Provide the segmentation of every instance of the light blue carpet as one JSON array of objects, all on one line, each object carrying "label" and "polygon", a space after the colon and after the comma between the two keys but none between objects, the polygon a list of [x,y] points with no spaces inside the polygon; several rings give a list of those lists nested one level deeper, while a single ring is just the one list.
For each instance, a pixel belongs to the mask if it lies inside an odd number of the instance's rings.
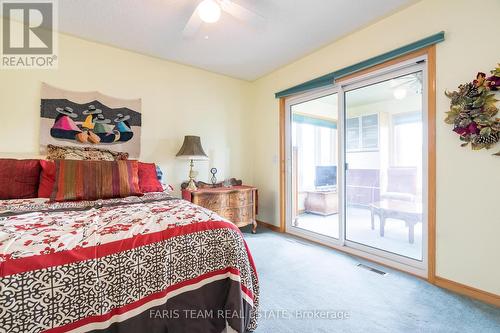
[{"label": "light blue carpet", "polygon": [[[441,289],[415,277],[367,262],[340,252],[293,237],[273,232],[259,227],[258,234],[252,235],[247,229],[243,230],[257,267],[260,284],[260,292],[261,318],[256,333],[278,333],[385,332],[472,332],[477,333],[500,332],[500,309],[482,303]],[[349,313],[349,318],[341,320],[331,319],[298,319],[296,317],[313,314],[334,317],[337,310]],[[355,266],[361,262],[388,272],[385,277]]]}]

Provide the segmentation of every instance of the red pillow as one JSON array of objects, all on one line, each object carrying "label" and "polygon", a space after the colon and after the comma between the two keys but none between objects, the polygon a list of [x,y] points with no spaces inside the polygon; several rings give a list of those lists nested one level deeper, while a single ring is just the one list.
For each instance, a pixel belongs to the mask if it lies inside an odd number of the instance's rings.
[{"label": "red pillow", "polygon": [[162,192],[163,188],[157,177],[156,166],[154,163],[148,163],[138,162],[139,169],[138,170],[139,180],[139,184],[140,188],[143,193],[152,192]]},{"label": "red pillow", "polygon": [[55,181],[56,173],[56,166],[54,161],[40,160],[41,169],[40,180],[38,191],[38,198],[50,198],[52,193]]},{"label": "red pillow", "polygon": [[51,201],[92,200],[132,196],[139,196],[143,194],[140,190],[138,179],[138,165],[137,161],[126,160],[112,161],[65,160],[56,160],[56,179],[51,197]]},{"label": "red pillow", "polygon": [[36,198],[38,188],[40,173],[40,165],[38,160],[26,160],[4,159],[0,159],[0,199],[17,199]]}]

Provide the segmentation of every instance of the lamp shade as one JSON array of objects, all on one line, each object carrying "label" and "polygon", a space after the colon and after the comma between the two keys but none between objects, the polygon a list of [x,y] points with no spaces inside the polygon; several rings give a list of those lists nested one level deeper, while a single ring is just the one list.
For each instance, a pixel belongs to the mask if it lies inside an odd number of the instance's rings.
[{"label": "lamp shade", "polygon": [[207,154],[205,153],[201,144],[200,137],[196,136],[185,136],[183,144],[176,156],[180,158],[192,160],[207,160],[208,158]]}]

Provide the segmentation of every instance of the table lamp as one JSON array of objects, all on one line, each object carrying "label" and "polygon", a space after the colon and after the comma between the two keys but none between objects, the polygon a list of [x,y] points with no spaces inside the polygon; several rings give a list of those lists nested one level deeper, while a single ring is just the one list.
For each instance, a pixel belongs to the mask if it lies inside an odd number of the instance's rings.
[{"label": "table lamp", "polygon": [[195,182],[196,173],[193,169],[194,165],[194,160],[208,160],[208,157],[204,151],[202,146],[201,141],[199,136],[185,136],[183,144],[179,151],[176,155],[178,158],[190,160],[189,182],[187,188],[189,190],[196,190],[197,188]]}]

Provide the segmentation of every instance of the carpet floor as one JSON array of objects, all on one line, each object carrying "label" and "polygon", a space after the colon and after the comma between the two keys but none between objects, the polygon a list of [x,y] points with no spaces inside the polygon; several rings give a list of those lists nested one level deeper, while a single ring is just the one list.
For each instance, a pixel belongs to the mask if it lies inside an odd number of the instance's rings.
[{"label": "carpet floor", "polygon": [[[500,309],[450,292],[432,285],[416,277],[380,266],[340,252],[295,237],[273,232],[264,228],[259,228],[258,233],[253,236],[246,227],[243,232],[256,264],[260,283],[260,315],[259,326],[255,333],[286,333],[377,332],[472,332],[477,333],[500,332]],[[364,263],[389,273],[385,276],[357,267],[357,263]]]}]

